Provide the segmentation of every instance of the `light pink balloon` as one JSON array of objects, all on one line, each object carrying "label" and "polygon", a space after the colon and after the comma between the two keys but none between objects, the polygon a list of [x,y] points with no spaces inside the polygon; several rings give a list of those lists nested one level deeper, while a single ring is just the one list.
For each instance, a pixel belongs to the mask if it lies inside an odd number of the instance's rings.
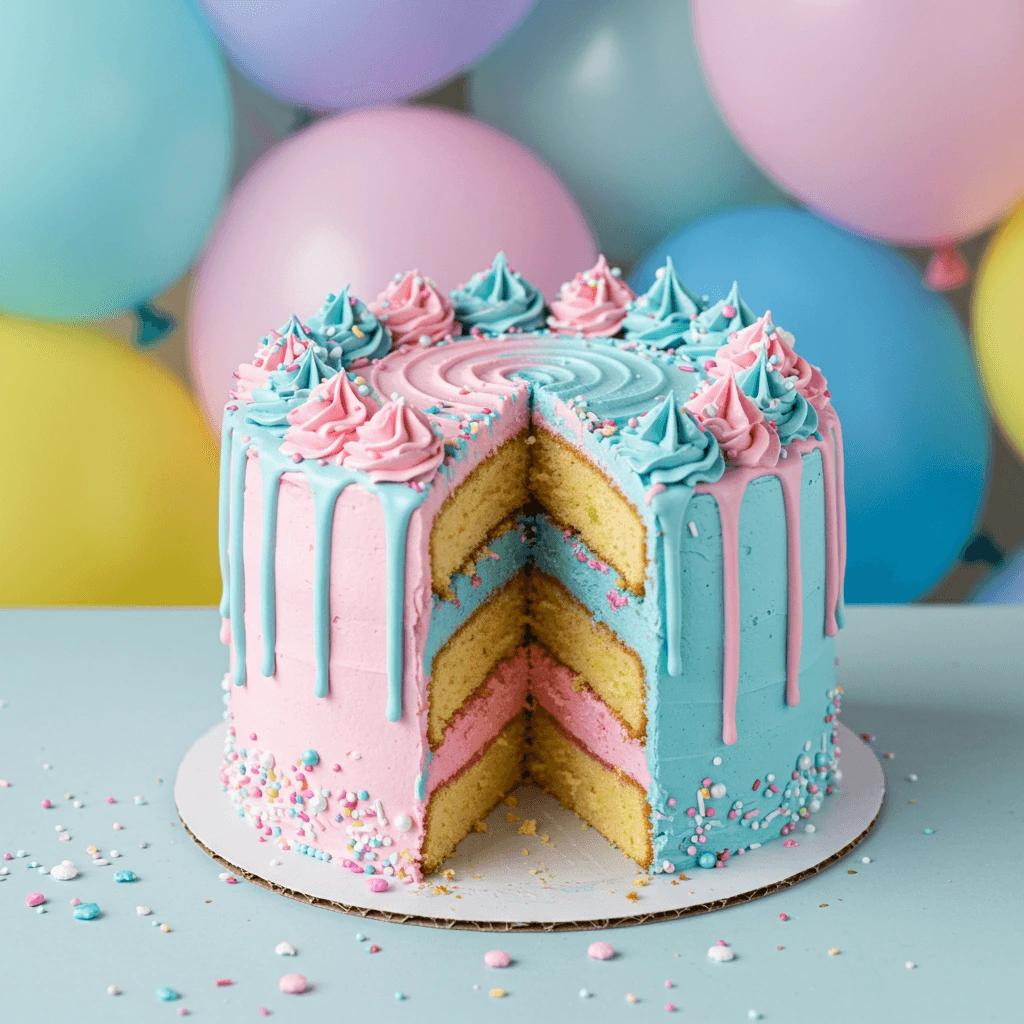
[{"label": "light pink balloon", "polygon": [[714,95],[731,127],[754,159],[789,192],[828,217],[860,233],[902,244],[940,244],[972,235],[999,220],[1024,192],[1024,5],[1018,0],[783,0],[754,4],[733,0],[694,0],[692,9],[698,48]]},{"label": "light pink balloon", "polygon": [[197,271],[191,310],[191,366],[195,384],[209,421],[217,425],[236,365],[251,358],[263,334],[282,325],[293,311],[303,318],[317,310],[327,294],[351,282],[353,294],[367,301],[377,296],[395,273],[417,267],[446,291],[463,283],[503,248],[513,266],[550,298],[576,271],[594,264],[597,249],[584,217],[564,185],[532,152],[501,132],[462,114],[428,107],[391,107],[365,110],[322,120],[269,151],[235,188]]}]

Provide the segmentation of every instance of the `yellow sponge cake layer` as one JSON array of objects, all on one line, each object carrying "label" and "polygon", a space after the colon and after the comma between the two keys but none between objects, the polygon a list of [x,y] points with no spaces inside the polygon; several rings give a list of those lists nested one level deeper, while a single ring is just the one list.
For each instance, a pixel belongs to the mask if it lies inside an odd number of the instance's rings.
[{"label": "yellow sponge cake layer", "polygon": [[529,621],[532,634],[554,658],[577,673],[581,679],[609,708],[622,723],[632,738],[644,738],[646,733],[644,665],[637,653],[624,645],[607,625],[595,621],[590,611],[573,597],[560,582],[533,567],[529,574]]},{"label": "yellow sponge cake layer", "polygon": [[583,749],[541,708],[537,707],[531,717],[531,740],[527,762],[528,773],[540,787],[558,799],[563,806],[576,813],[642,867],[649,867],[653,858],[650,831],[650,808],[643,790],[629,777],[605,764]]},{"label": "yellow sponge cake layer", "polygon": [[445,729],[461,706],[490,675],[495,665],[514,656],[525,641],[526,609],[525,574],[519,573],[488,599],[454,634],[434,658],[429,685],[428,742],[435,748],[442,740]]},{"label": "yellow sponge cake layer", "polygon": [[482,820],[522,780],[526,733],[525,715],[521,713],[512,719],[476,760],[450,781],[435,791],[430,800],[427,811],[425,836],[422,851],[423,871],[428,874],[454,853],[456,846],[471,830],[476,822]]},{"label": "yellow sponge cake layer", "polygon": [[433,591],[449,601],[454,596],[450,588],[450,578],[510,515],[527,504],[529,451],[525,431],[506,442],[468,476],[444,502],[433,524],[430,541],[432,583]]},{"label": "yellow sponge cake layer", "polygon": [[530,491],[556,523],[577,531],[590,548],[621,575],[629,590],[638,595],[643,595],[646,569],[646,530],[642,520],[630,502],[592,462],[565,440],[543,429],[535,429],[530,455]]}]

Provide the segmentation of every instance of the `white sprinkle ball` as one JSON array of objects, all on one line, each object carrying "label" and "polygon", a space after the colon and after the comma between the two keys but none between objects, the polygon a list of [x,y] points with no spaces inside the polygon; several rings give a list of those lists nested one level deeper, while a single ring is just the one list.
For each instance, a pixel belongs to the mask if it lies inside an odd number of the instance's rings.
[{"label": "white sprinkle ball", "polygon": [[275,954],[282,956],[295,956],[297,953],[296,949],[289,943],[285,941],[282,941],[275,946]]},{"label": "white sprinkle ball", "polygon": [[106,990],[108,995],[112,996],[116,996],[120,994],[121,990],[115,985],[109,985]]},{"label": "white sprinkle ball", "polygon": [[713,765],[717,767],[723,763],[721,756],[716,756],[713,760]]},{"label": "white sprinkle ball", "polygon": [[76,878],[79,873],[75,865],[69,860],[65,860],[50,869],[50,876],[59,881],[67,881]]},{"label": "white sprinkle ball", "polygon": [[915,969],[917,965],[911,961],[907,961],[905,964],[905,968],[909,970]]},{"label": "white sprinkle ball", "polygon": [[918,782],[918,774],[912,773],[907,776],[907,781],[912,782]]},{"label": "white sprinkle ball", "polygon": [[83,802],[76,798],[73,802],[72,806],[77,809],[81,809],[83,806]]},{"label": "white sprinkle ball", "polygon": [[115,850],[110,850],[109,857],[116,859],[121,857],[120,851]]},{"label": "white sprinkle ball", "polygon": [[591,994],[586,988],[581,988],[579,992],[579,998],[584,999],[589,998]]},{"label": "white sprinkle ball", "polygon": [[138,916],[149,916],[152,912],[148,906],[136,906],[136,912]]},{"label": "white sprinkle ball", "polygon": [[725,945],[717,944],[709,948],[707,955],[709,959],[718,962],[727,962],[734,959],[734,954],[731,948]]},{"label": "white sprinkle ball", "polygon": [[861,861],[863,864],[867,864],[871,863],[871,858],[867,856],[861,857]]}]

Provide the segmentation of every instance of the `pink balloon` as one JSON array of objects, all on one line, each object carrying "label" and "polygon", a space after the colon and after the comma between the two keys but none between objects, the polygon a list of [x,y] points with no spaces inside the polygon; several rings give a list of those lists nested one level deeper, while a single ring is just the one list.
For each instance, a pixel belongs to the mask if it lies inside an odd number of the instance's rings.
[{"label": "pink balloon", "polygon": [[513,266],[550,298],[577,270],[594,264],[597,249],[584,217],[563,184],[532,152],[497,130],[462,114],[428,107],[393,107],[364,110],[322,120],[269,151],[234,190],[197,271],[191,310],[191,363],[193,378],[208,419],[217,425],[236,365],[251,358],[263,334],[284,324],[293,311],[303,318],[317,310],[327,294],[351,282],[353,295],[372,300],[397,272],[417,267],[448,291],[488,265],[499,248],[505,250]]},{"label": "pink balloon", "polygon": [[732,0],[693,0],[693,15],[698,49],[714,95],[731,126],[754,159],[788,191],[826,216],[860,233],[901,244],[941,244],[972,235],[997,221],[1024,193],[1024,9],[1019,0],[778,0],[753,5]]}]

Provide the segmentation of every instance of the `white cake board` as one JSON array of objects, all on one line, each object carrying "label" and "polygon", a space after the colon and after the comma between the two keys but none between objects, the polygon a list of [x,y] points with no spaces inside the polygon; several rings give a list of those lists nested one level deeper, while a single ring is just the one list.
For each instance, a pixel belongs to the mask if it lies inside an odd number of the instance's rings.
[{"label": "white cake board", "polygon": [[813,818],[814,833],[799,829],[791,835],[800,845],[788,848],[778,839],[742,856],[732,856],[724,869],[687,869],[687,877],[659,875],[637,888],[633,882],[644,874],[599,834],[534,786],[525,785],[514,791],[519,803],[513,812],[520,820],[535,819],[537,836],[519,834],[520,824],[505,821],[510,808],[502,804],[486,819],[488,833],[469,835],[439,872],[420,885],[395,884],[385,893],[370,893],[365,877],[346,871],[337,862],[325,863],[258,842],[254,828],[234,813],[217,780],[223,752],[225,726],[219,723],[192,746],[178,770],[174,796],[183,825],[205,851],[240,877],[297,900],[362,917],[440,927],[491,931],[588,929],[637,924],[703,913],[764,896],[811,876],[846,855],[870,830],[878,818],[884,794],[884,776],[875,755],[854,733],[840,725],[842,786]]}]

